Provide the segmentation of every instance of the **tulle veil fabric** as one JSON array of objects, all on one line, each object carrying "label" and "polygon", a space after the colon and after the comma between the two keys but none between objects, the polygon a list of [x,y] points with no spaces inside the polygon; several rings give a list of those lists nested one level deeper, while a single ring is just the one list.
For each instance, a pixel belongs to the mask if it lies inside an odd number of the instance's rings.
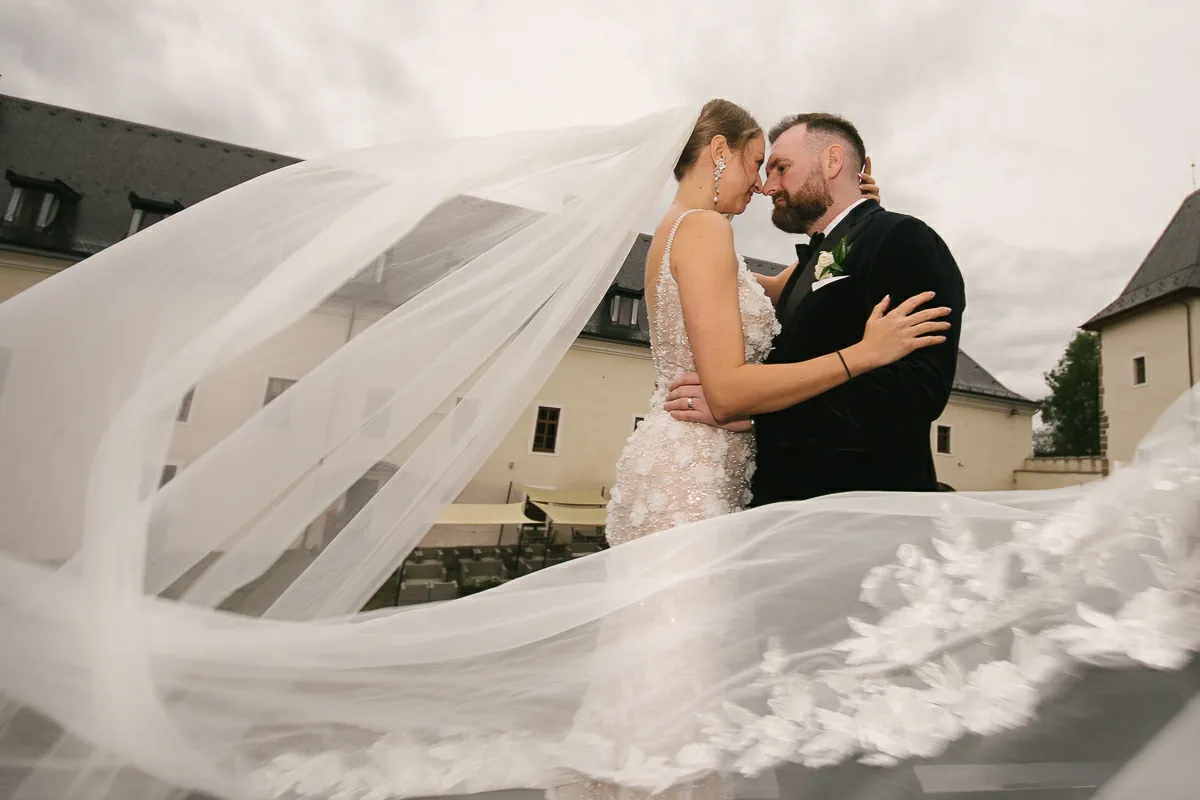
[{"label": "tulle veil fabric", "polygon": [[[1086,489],[947,495],[846,495],[730,515],[654,535],[448,604],[356,614],[480,467],[563,355],[606,292],[643,218],[661,192],[699,110],[681,107],[620,126],[385,146],[304,162],[243,184],[138,234],[0,305],[0,544],[0,767],[21,772],[17,798],[167,798],[195,790],[231,800],[276,797],[389,798],[564,785],[582,776],[652,792],[717,773],[755,774],[789,760],[816,768],[854,757],[881,765],[936,753],[957,738],[1023,724],[1076,662],[1180,668],[1200,644],[1197,529],[1200,453],[1192,394],[1184,395],[1146,440],[1137,463]],[[263,344],[361,281],[372,281],[394,306],[160,489],[157,485],[181,400],[193,385],[247,368]],[[260,618],[213,610],[265,572],[355,480],[384,458],[400,468]],[[596,676],[646,669],[707,648],[715,656],[686,703],[666,675],[661,693],[613,694],[611,719],[654,716],[619,736],[576,715]],[[700,595],[714,612],[601,637],[604,624],[638,605],[665,608]],[[162,595],[186,574],[194,578],[176,600]]]}]

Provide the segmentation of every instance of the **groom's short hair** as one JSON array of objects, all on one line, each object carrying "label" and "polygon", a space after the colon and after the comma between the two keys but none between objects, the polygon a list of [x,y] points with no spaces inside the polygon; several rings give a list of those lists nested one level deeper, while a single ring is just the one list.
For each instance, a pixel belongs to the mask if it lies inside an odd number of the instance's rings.
[{"label": "groom's short hair", "polygon": [[848,145],[857,157],[860,169],[864,166],[866,154],[863,140],[856,127],[846,119],[837,115],[826,113],[806,113],[787,116],[774,125],[769,132],[768,139],[772,145],[784,133],[794,127],[804,124],[810,132],[821,133],[842,140],[844,144]]}]

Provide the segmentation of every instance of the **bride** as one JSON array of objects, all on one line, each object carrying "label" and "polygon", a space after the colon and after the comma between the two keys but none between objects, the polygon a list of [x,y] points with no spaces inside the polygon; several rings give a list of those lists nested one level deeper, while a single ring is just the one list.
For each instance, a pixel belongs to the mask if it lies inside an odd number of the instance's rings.
[{"label": "bride", "polygon": [[[648,262],[659,381],[693,361],[707,379],[770,383],[789,404],[842,379],[821,363],[761,367],[773,327],[768,300],[736,260],[722,212],[739,212],[754,190],[762,146],[751,120],[701,132],[698,109],[684,107],[623,125],[380,147],[298,163],[235,188],[135,235],[0,305],[0,437],[8,457],[0,465],[0,766],[21,775],[13,800],[213,797],[363,800],[472,793],[507,788],[723,796],[731,776],[758,775],[788,762],[815,769],[854,759],[881,766],[940,754],[959,738],[1023,726],[1076,663],[1180,669],[1199,647],[1200,441],[1190,393],[1166,413],[1132,465],[1085,489],[964,495],[846,494],[740,512],[749,436],[672,424],[657,410],[622,459],[609,534],[622,545],[450,603],[357,614],[504,437],[603,298],[639,226],[678,163],[684,177]],[[256,368],[263,347],[364,280],[376,283],[395,305],[159,489],[180,400],[200,381],[232,379]],[[384,459],[400,468],[259,619],[214,610],[225,598],[269,570],[360,475]],[[896,358],[937,331],[903,307],[878,311],[860,345],[868,365]]]}]

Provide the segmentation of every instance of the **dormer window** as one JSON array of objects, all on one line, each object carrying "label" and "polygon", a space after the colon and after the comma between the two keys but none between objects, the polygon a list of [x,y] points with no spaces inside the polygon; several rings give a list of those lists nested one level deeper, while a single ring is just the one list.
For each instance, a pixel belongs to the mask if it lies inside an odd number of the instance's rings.
[{"label": "dormer window", "polygon": [[624,327],[636,327],[638,323],[638,317],[640,302],[640,298],[637,294],[622,292],[615,292],[610,298],[610,320],[614,325]]},{"label": "dormer window", "polygon": [[20,175],[9,170],[4,175],[13,190],[3,216],[3,222],[18,228],[40,232],[48,230],[62,215],[63,206],[77,202],[81,196],[60,180],[49,181]]},{"label": "dormer window", "polygon": [[163,202],[140,197],[135,192],[129,192],[129,200],[132,210],[132,214],[127,236],[131,236],[170,216],[183,210],[184,206],[180,201]]}]

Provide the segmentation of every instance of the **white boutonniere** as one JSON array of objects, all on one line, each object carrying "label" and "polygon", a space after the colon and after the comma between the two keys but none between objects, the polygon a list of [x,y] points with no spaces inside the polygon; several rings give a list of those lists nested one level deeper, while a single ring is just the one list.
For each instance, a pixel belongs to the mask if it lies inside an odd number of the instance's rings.
[{"label": "white boutonniere", "polygon": [[844,262],[849,250],[846,240],[842,239],[832,251],[822,251],[819,255],[815,267],[814,278],[818,282],[831,278],[845,276]]}]

